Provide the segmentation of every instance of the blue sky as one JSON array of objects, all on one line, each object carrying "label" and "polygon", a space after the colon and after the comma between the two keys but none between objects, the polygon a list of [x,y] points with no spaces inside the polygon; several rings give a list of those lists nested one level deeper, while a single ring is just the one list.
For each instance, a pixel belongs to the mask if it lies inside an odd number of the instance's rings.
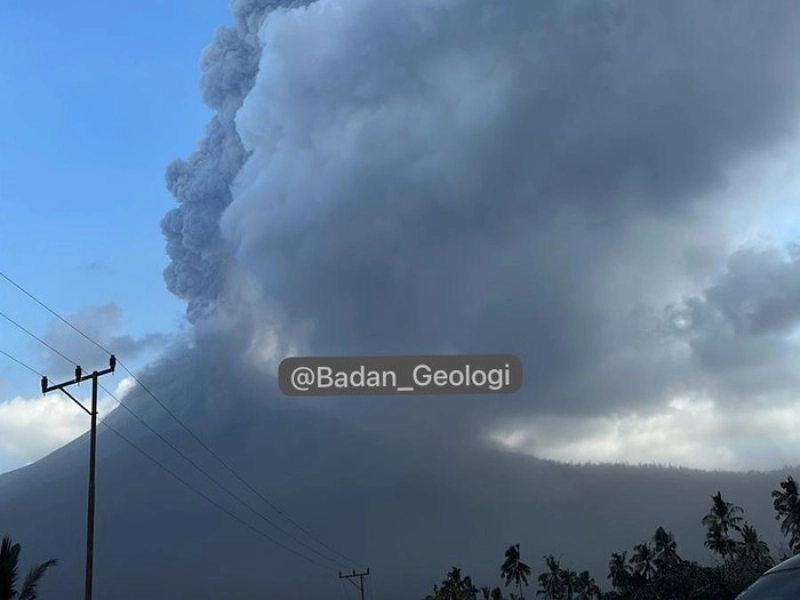
[{"label": "blue sky", "polygon": [[[166,291],[161,273],[167,261],[158,221],[175,203],[164,186],[164,169],[170,160],[190,154],[211,113],[200,103],[198,58],[217,27],[231,22],[225,0],[181,0],[123,3],[94,1],[33,3],[22,0],[4,0],[0,5],[0,110],[5,118],[0,139],[0,269],[67,317],[90,306],[115,303],[122,312],[119,333],[138,337],[150,333],[170,333],[180,325],[184,306]],[[47,333],[51,316],[6,283],[0,281],[0,310],[41,336]],[[37,398],[38,378],[0,355],[0,404],[16,397]],[[0,348],[41,370],[48,365],[36,343],[0,318]],[[0,445],[0,472],[19,464],[20,459],[5,455]]]}]

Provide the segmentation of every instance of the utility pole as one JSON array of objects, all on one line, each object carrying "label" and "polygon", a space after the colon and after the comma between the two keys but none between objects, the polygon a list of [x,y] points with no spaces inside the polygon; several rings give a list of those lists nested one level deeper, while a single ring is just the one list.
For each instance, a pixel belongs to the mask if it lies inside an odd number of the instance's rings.
[{"label": "utility pole", "polygon": [[[365,573],[357,573],[354,569],[351,575],[343,575],[339,571],[339,579],[346,579],[360,590],[361,596],[361,600],[364,600],[364,576],[368,576],[370,573],[369,567]],[[355,577],[359,577],[360,581],[360,585],[350,580]]]},{"label": "utility pole", "polygon": [[[86,566],[85,585],[85,600],[92,600],[93,568],[94,527],[95,513],[95,479],[96,457],[97,402],[98,388],[98,377],[115,372],[116,360],[115,356],[111,355],[109,361],[109,368],[99,371],[94,371],[90,374],[85,374],[80,366],[76,366],[74,379],[55,385],[49,385],[47,377],[42,377],[41,384],[42,393],[45,394],[52,391],[60,390],[72,400],[91,417],[89,472],[87,518]],[[77,384],[91,378],[92,383],[91,412],[64,388]]]}]

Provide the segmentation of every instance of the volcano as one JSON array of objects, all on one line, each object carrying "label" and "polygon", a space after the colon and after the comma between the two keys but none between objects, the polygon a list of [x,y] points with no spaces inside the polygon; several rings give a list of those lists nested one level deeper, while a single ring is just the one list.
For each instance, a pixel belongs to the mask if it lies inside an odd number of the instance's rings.
[{"label": "volcano", "polygon": [[[713,472],[679,468],[565,464],[539,459],[576,446],[599,461],[621,446],[626,463],[641,464],[643,452],[700,462],[708,448],[737,468],[778,431],[791,440],[797,388],[800,256],[795,249],[741,250],[742,241],[773,206],[752,190],[753,169],[775,159],[795,137],[800,90],[795,67],[800,50],[798,3],[600,2],[549,0],[231,0],[232,26],[219,28],[200,59],[202,100],[214,113],[195,152],[166,166],[166,186],[177,203],[160,222],[167,253],[164,283],[186,306],[187,333],[146,369],[98,431],[95,598],[312,598],[356,592],[340,575],[367,569],[369,599],[423,598],[456,565],[479,585],[499,586],[503,552],[514,543],[537,575],[547,553],[562,557],[562,566],[606,580],[609,556],[649,539],[659,525],[675,534],[681,556],[709,563],[701,522],[716,491],[745,510],[746,519],[773,545],[779,540],[770,494],[787,472]],[[524,386],[509,395],[289,398],[279,391],[276,366],[287,356],[381,356],[385,355],[514,354],[523,364]],[[78,598],[83,587],[88,443],[85,435],[30,466],[0,476],[0,519],[31,561],[59,559],[40,587],[42,598]],[[531,443],[511,450],[490,440],[498,430]]]},{"label": "volcano", "polygon": [[[276,379],[196,350],[180,355],[189,378],[174,378],[169,387],[183,392],[163,396],[174,419],[137,386],[122,401],[146,420],[161,438],[119,408],[99,427],[95,559],[95,598],[261,598],[269,595],[302,599],[342,593],[339,573],[370,568],[367,589],[380,599],[423,598],[452,566],[458,566],[482,585],[500,585],[499,568],[505,547],[518,542],[533,569],[545,570],[540,557],[554,552],[572,569],[589,569],[599,582],[604,581],[609,556],[648,539],[659,524],[674,532],[683,556],[709,562],[700,521],[717,489],[745,508],[747,518],[772,541],[778,540],[769,495],[784,473],[733,474],[662,468],[562,465],[456,439],[460,452],[379,435],[328,412],[266,400],[277,393]],[[59,563],[42,584],[41,597],[81,597],[84,570],[88,441],[86,435],[32,465],[0,476],[0,512],[29,557],[58,557]],[[141,378],[151,391],[174,365],[162,364]],[[230,494],[204,476],[164,443],[164,438],[225,487]],[[186,427],[251,487],[244,485],[186,431]],[[198,396],[206,400],[184,415],[179,408]],[[447,424],[442,422],[441,437],[447,439]],[[234,398],[225,389],[238,389]]]}]

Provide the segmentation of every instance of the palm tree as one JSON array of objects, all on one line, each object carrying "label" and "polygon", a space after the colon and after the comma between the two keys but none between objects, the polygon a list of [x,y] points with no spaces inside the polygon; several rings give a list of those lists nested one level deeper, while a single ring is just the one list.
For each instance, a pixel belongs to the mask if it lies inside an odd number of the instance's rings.
[{"label": "palm tree", "polygon": [[726,561],[734,554],[736,544],[730,535],[731,530],[741,532],[742,528],[743,514],[742,508],[724,500],[719,490],[716,496],[712,496],[712,506],[709,513],[702,520],[703,525],[707,528],[707,532],[705,545],[722,556]]},{"label": "palm tree", "polygon": [[502,591],[500,588],[496,587],[492,589],[488,586],[482,586],[480,589],[481,595],[482,593],[483,600],[504,600],[503,597]]},{"label": "palm tree", "polygon": [[630,589],[632,581],[632,574],[629,568],[627,558],[627,551],[620,553],[613,553],[609,563],[609,573],[608,577],[611,581],[612,587],[619,592],[624,592]]},{"label": "palm tree", "polygon": [[578,574],[568,569],[561,569],[560,576],[565,592],[566,600],[574,600],[574,593],[578,584],[577,583]]},{"label": "palm tree", "polygon": [[539,574],[538,581],[541,589],[537,591],[537,595],[543,596],[544,600],[563,600],[564,584],[560,562],[553,555],[549,555],[544,557],[549,571]]},{"label": "palm tree", "polygon": [[742,557],[757,566],[759,571],[763,571],[775,564],[768,544],[760,538],[756,530],[752,525],[745,523],[741,533],[743,538],[739,546],[739,552]]},{"label": "palm tree", "polygon": [[783,491],[775,490],[771,494],[774,500],[773,505],[777,513],[776,520],[783,518],[781,525],[781,531],[784,535],[789,537],[789,547],[794,554],[800,553],[800,496],[797,483],[790,475],[786,479],[779,484]]},{"label": "palm tree", "polygon": [[462,584],[461,573],[460,569],[454,566],[440,586],[435,584],[433,594],[426,597],[426,600],[449,600],[457,598],[457,593]]},{"label": "palm tree", "polygon": [[724,560],[728,561],[728,557],[732,556],[735,546],[735,542],[729,537],[723,533],[723,529],[720,523],[716,522],[708,522],[707,527],[706,540],[704,544],[707,548],[721,556]]},{"label": "palm tree", "polygon": [[52,559],[31,568],[24,580],[21,589],[17,590],[18,574],[18,561],[21,548],[19,544],[12,544],[10,537],[4,537],[0,546],[0,600],[37,600],[37,588],[47,570],[57,564],[56,560]]},{"label": "palm tree", "polygon": [[724,533],[728,533],[730,530],[741,531],[741,524],[743,520],[743,510],[742,508],[724,500],[721,496],[721,492],[718,491],[717,495],[712,496],[713,505],[710,511],[703,520],[703,525],[710,521],[714,521],[720,523]]},{"label": "palm tree", "polygon": [[443,583],[442,587],[438,590],[439,596],[442,600],[473,600],[477,598],[478,589],[474,586],[470,577],[468,576],[462,578],[460,569],[454,566],[449,573],[447,578]]},{"label": "palm tree", "polygon": [[522,583],[524,582],[527,587],[528,581],[527,577],[531,574],[531,570],[529,566],[521,561],[519,549],[521,545],[517,544],[509,547],[505,553],[505,559],[501,567],[501,575],[505,580],[506,587],[512,580],[516,583],[519,589],[520,598],[522,598]]},{"label": "palm tree", "polygon": [[634,554],[631,559],[631,563],[635,566],[634,573],[642,577],[644,582],[650,581],[655,572],[655,568],[654,563],[656,555],[651,546],[645,542],[634,547]]},{"label": "palm tree", "polygon": [[575,600],[600,600],[602,597],[602,593],[595,581],[590,575],[588,571],[582,571],[577,577],[575,581],[575,591],[576,593]]},{"label": "palm tree", "polygon": [[654,533],[653,540],[656,556],[659,562],[668,562],[678,557],[677,552],[677,545],[673,535],[671,532],[667,532],[663,527],[659,526]]},{"label": "palm tree", "polygon": [[474,584],[470,576],[466,576],[464,583],[463,592],[470,600],[478,600],[478,595],[479,589]]}]

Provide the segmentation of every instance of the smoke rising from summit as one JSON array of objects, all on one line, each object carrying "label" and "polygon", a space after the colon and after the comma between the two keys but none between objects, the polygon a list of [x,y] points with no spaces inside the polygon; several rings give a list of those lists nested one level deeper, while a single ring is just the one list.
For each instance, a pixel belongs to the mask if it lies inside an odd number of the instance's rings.
[{"label": "smoke rising from summit", "polygon": [[[502,406],[462,400],[459,418],[482,420],[537,412],[587,415],[661,406],[675,395],[727,388],[729,371],[709,368],[699,349],[671,326],[671,315],[689,296],[702,296],[725,271],[741,225],[765,209],[741,188],[739,175],[792,139],[797,123],[798,79],[789,76],[799,45],[797,3],[777,1],[766,10],[749,3],[536,2],[318,0],[312,3],[232,2],[235,26],[221,29],[203,56],[203,95],[217,113],[196,154],[169,167],[168,184],[180,205],[163,220],[171,261],[165,275],[170,289],[188,301],[188,317],[198,323],[210,314],[239,324],[241,348],[268,347],[263,356],[285,355],[292,349],[323,355],[450,352],[519,354],[525,366],[526,389]],[[786,336],[796,320],[778,320]],[[766,347],[787,342],[765,337]]]},{"label": "smoke rising from summit", "polygon": [[230,3],[235,27],[220,27],[201,57],[202,76],[201,89],[204,102],[217,112],[209,124],[197,151],[186,160],[179,159],[170,164],[166,172],[167,187],[180,205],[165,216],[162,222],[162,230],[167,241],[167,252],[171,261],[164,274],[169,291],[188,301],[187,315],[192,322],[213,310],[214,302],[222,292],[230,258],[230,248],[221,238],[218,225],[221,214],[231,201],[230,185],[247,158],[235,128],[234,117],[254,82],[257,71],[259,54],[258,29],[269,11],[280,7],[300,6],[301,2],[266,0],[244,0]]}]

